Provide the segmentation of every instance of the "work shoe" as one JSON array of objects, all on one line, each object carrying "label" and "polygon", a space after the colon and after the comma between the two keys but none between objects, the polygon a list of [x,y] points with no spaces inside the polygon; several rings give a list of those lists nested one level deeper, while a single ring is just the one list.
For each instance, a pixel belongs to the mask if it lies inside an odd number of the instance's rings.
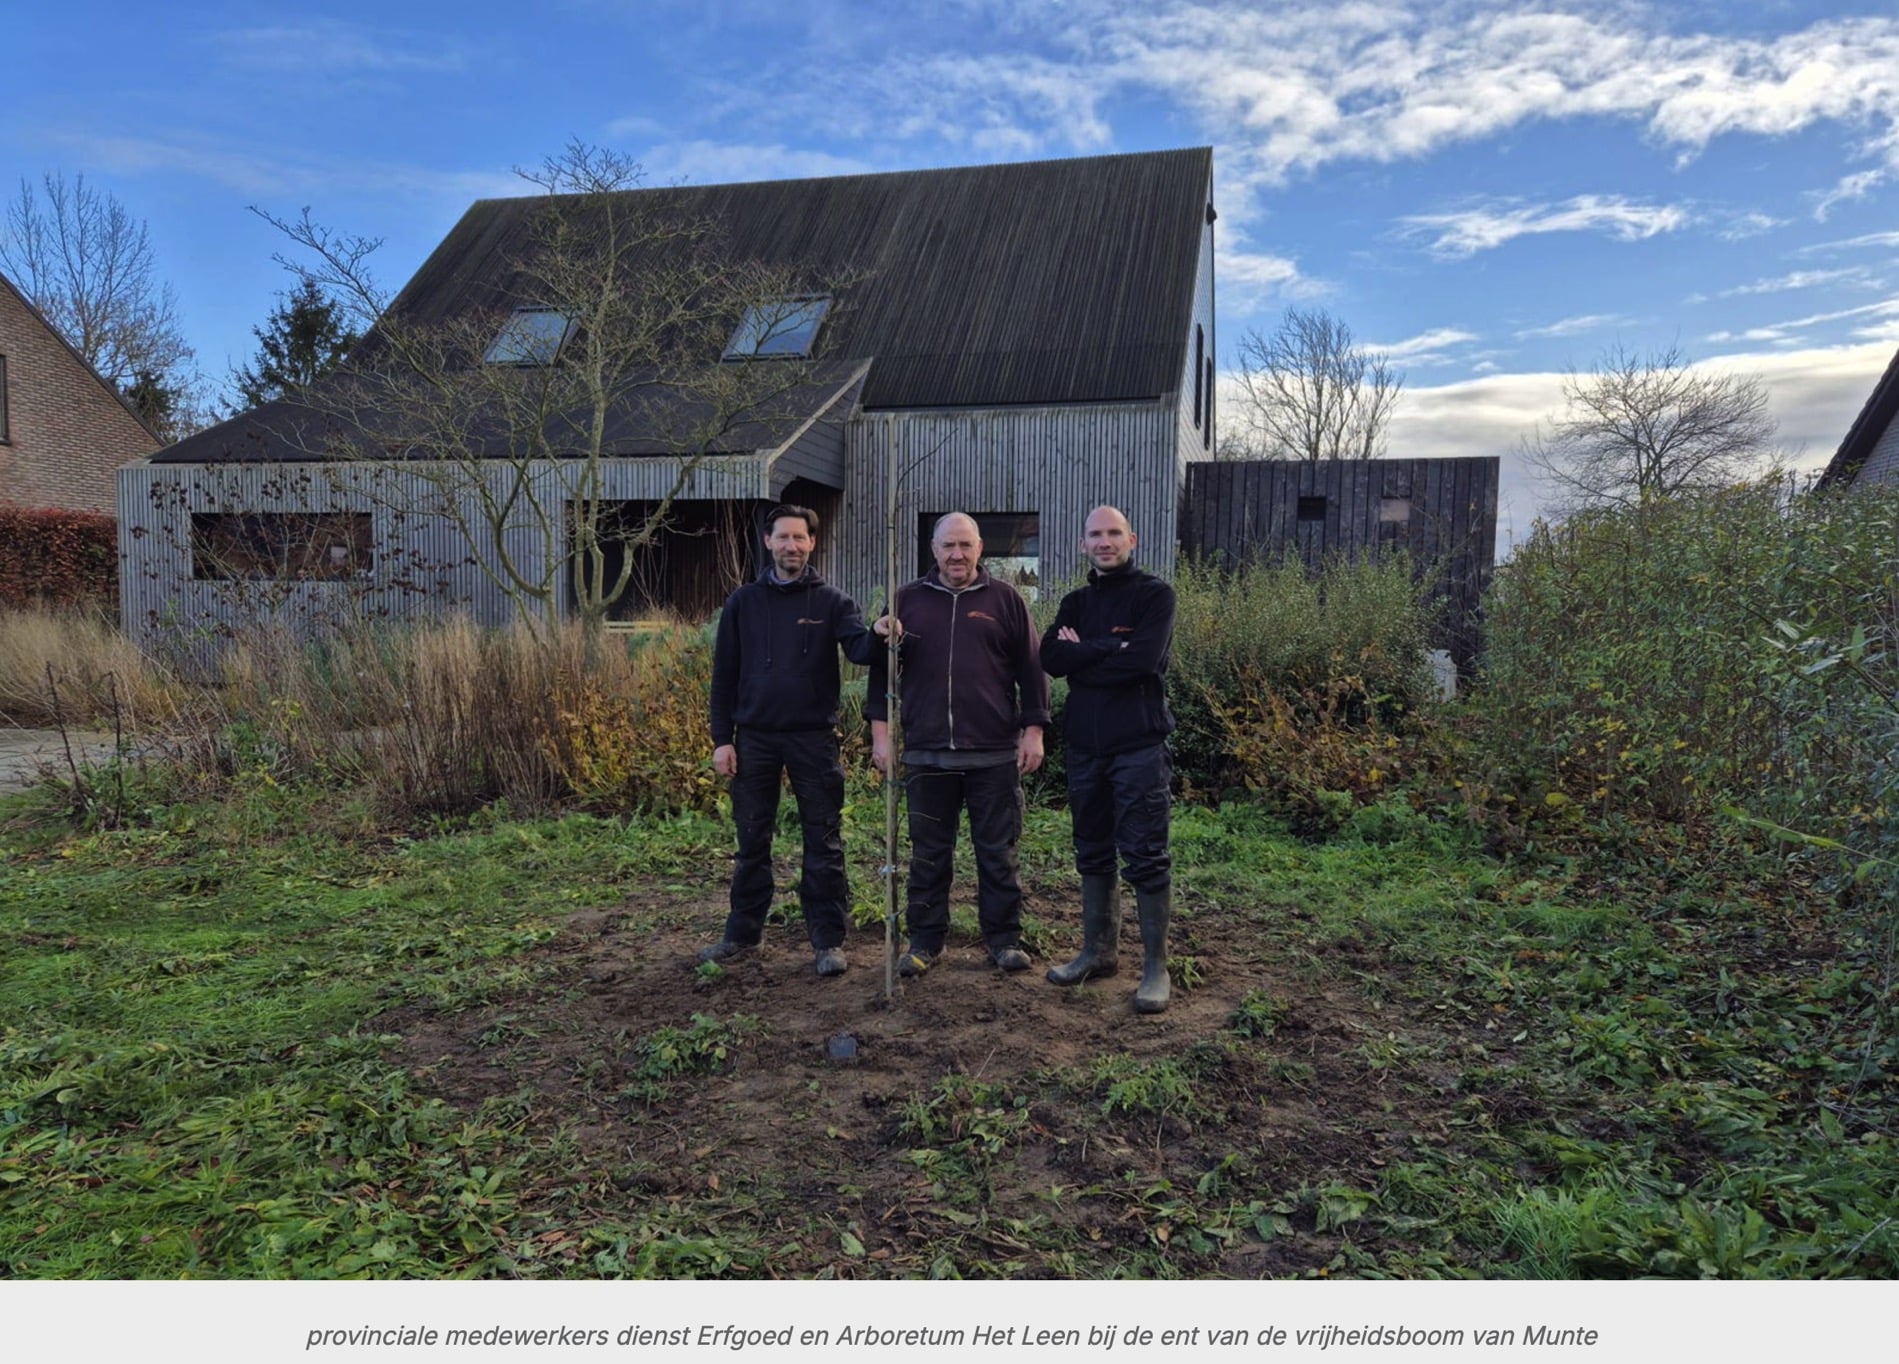
[{"label": "work shoe", "polygon": [[1013,973],[1028,969],[1031,964],[1030,958],[1026,952],[1018,946],[1010,946],[991,952],[991,959],[994,965],[1003,972]]},{"label": "work shoe", "polygon": [[938,952],[919,949],[912,947],[901,954],[898,959],[898,974],[905,978],[914,978],[923,975],[939,956]]},{"label": "work shoe", "polygon": [[748,944],[726,939],[703,949],[698,953],[698,959],[703,963],[730,964],[756,951],[757,944]]},{"label": "work shoe", "polygon": [[834,977],[842,974],[847,970],[848,964],[844,951],[839,947],[832,947],[817,950],[815,964],[816,974],[821,977]]}]

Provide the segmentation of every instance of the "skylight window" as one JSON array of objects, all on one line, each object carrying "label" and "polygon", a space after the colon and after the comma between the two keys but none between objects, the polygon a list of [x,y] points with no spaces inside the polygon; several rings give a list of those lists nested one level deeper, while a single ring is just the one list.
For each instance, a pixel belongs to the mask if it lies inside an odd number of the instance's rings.
[{"label": "skylight window", "polygon": [[750,306],[723,354],[725,360],[777,357],[802,357],[810,354],[819,327],[829,308],[830,298],[809,296],[776,299]]},{"label": "skylight window", "polygon": [[519,308],[509,317],[484,355],[484,362],[497,365],[544,366],[552,363],[573,329],[571,321],[560,312],[544,308]]}]

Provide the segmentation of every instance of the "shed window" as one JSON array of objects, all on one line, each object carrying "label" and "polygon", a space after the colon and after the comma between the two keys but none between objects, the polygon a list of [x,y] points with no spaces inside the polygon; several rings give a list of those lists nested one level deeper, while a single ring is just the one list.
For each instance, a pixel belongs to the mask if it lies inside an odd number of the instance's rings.
[{"label": "shed window", "polygon": [[1302,522],[1318,522],[1325,520],[1327,509],[1327,499],[1322,496],[1302,496],[1297,499],[1297,521]]},{"label": "shed window", "polygon": [[781,357],[788,358],[808,356],[812,350],[819,327],[832,301],[828,297],[806,296],[776,299],[750,305],[721,357],[726,360]]},{"label": "shed window", "polygon": [[564,314],[548,308],[519,308],[507,319],[484,355],[484,362],[497,365],[544,366],[552,364],[573,329],[573,324]]},{"label": "shed window", "polygon": [[365,512],[325,512],[321,513],[193,513],[191,520],[193,578],[200,580],[311,580],[344,579],[365,575],[373,569],[372,514]]},{"label": "shed window", "polygon": [[1411,504],[1409,498],[1387,496],[1380,498],[1378,520],[1382,523],[1406,523],[1410,520]]}]

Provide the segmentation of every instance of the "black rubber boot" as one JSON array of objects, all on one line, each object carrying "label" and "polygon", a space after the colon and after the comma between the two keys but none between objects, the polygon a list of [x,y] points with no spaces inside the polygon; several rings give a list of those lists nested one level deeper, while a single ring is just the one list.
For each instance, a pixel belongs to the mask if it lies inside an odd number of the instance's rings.
[{"label": "black rubber boot", "polygon": [[1089,875],[1082,878],[1082,918],[1084,941],[1080,953],[1067,964],[1050,968],[1046,973],[1046,980],[1060,986],[1074,986],[1092,977],[1113,976],[1118,968],[1118,942],[1121,914],[1119,878],[1113,875]]},{"label": "black rubber boot", "polygon": [[1171,987],[1167,964],[1166,940],[1171,914],[1171,887],[1153,891],[1136,889],[1137,908],[1144,951],[1142,978],[1133,998],[1136,1013],[1153,1014],[1165,1011],[1169,1003]]}]

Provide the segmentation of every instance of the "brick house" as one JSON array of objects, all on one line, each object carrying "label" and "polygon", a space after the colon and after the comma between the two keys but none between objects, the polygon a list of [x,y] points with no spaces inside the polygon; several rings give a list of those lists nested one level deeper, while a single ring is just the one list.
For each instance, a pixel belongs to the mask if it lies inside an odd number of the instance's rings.
[{"label": "brick house", "polygon": [[0,273],[0,503],[91,512],[111,516],[116,512],[116,470],[126,462],[152,454],[163,443],[9,280]]}]

